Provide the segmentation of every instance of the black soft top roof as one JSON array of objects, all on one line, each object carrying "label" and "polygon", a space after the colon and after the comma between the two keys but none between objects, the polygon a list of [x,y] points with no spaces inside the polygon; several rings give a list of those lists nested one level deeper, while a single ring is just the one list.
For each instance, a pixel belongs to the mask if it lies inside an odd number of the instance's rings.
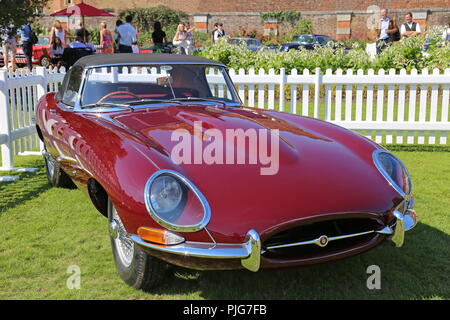
[{"label": "black soft top roof", "polygon": [[174,54],[150,53],[139,54],[127,53],[123,53],[119,54],[98,54],[86,56],[78,60],[73,66],[80,66],[84,68],[88,67],[118,64],[132,64],[155,63],[188,63],[209,64],[224,65],[202,57],[195,56]]}]

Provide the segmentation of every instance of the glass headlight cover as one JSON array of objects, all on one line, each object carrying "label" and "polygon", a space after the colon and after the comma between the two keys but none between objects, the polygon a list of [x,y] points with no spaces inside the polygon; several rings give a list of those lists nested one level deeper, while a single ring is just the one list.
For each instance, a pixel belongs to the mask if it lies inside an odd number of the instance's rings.
[{"label": "glass headlight cover", "polygon": [[193,232],[201,230],[206,226],[210,219],[210,208],[208,203],[202,193],[187,178],[176,172],[171,170],[159,170],[150,177],[145,187],[144,197],[147,210],[152,218],[159,224],[169,230],[184,232]]},{"label": "glass headlight cover", "polygon": [[399,159],[391,153],[382,149],[378,149],[373,152],[373,160],[376,166],[380,172],[393,188],[398,192],[404,197],[410,195],[412,190],[412,185],[410,177],[408,171],[400,159]]},{"label": "glass headlight cover", "polygon": [[173,214],[180,205],[184,197],[183,196],[184,191],[182,185],[177,180],[177,179],[169,175],[161,175],[155,179],[150,187],[150,202],[155,212],[161,215],[166,215],[169,213]]}]

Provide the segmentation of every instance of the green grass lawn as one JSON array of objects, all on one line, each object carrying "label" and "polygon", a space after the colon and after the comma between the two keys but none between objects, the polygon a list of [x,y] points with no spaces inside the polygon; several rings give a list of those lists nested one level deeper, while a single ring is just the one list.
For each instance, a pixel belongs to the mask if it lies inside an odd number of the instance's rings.
[{"label": "green grass lawn", "polygon": [[[178,269],[168,275],[165,284],[150,293],[134,290],[122,282],[114,266],[107,230],[107,221],[95,209],[81,191],[50,188],[47,182],[41,158],[37,156],[16,157],[16,166],[40,167],[37,173],[21,173],[1,172],[2,175],[21,175],[21,180],[0,184],[0,299],[450,299],[450,285],[448,276],[450,272],[450,186],[450,152],[397,151],[396,154],[406,163],[412,175],[414,192],[420,221],[416,228],[407,233],[404,247],[398,249],[387,242],[369,252],[347,259],[314,266],[281,270],[263,270],[257,273],[246,271],[193,271]],[[366,270],[369,265],[378,265],[381,269],[381,290],[369,290],[366,286],[367,275]],[[69,290],[65,284],[69,276],[67,270],[70,265],[77,265],[81,270],[81,290]]]}]

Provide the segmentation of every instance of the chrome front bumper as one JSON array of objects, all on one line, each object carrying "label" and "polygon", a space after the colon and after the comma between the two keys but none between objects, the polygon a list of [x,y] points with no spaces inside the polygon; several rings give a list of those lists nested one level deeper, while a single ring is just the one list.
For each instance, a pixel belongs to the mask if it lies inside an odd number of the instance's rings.
[{"label": "chrome front bumper", "polygon": [[[239,244],[232,244],[193,242],[187,241],[177,245],[166,246],[150,243],[143,240],[138,235],[131,235],[131,239],[140,247],[159,251],[167,253],[192,257],[216,259],[240,259],[243,267],[254,272],[258,271],[260,267],[261,254],[265,252],[261,247],[261,241],[258,233],[254,230],[250,230],[246,236],[246,242]],[[276,247],[290,247],[314,244],[320,246],[324,246],[329,242],[347,238],[360,236],[364,234],[375,233],[392,236],[392,240],[398,248],[404,244],[404,233],[412,228],[416,225],[418,220],[415,211],[409,206],[405,208],[403,213],[397,208],[394,212],[394,216],[397,218],[394,227],[387,226],[381,229],[334,237],[330,237],[323,236],[308,241],[285,244]],[[277,248],[271,247],[266,249],[268,250]],[[326,238],[326,243],[323,242],[324,237]]]},{"label": "chrome front bumper", "polygon": [[240,259],[242,266],[251,271],[255,272],[259,270],[260,265],[261,247],[261,243],[259,235],[254,229],[247,232],[247,241],[241,244],[225,244],[215,243],[193,242],[186,241],[186,242],[176,245],[170,246],[164,246],[147,242],[143,240],[137,235],[131,235],[131,239],[138,245],[144,248],[156,250],[168,253],[200,258],[223,259]]}]

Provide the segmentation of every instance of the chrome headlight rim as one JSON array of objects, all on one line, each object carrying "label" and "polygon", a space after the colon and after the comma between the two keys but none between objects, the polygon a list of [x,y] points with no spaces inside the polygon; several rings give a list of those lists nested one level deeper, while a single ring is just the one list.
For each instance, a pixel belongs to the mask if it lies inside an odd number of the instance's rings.
[{"label": "chrome headlight rim", "polygon": [[[392,153],[384,149],[376,149],[372,155],[373,161],[375,165],[378,170],[383,176],[388,183],[405,199],[410,199],[412,195],[412,191],[413,187],[410,175],[408,169],[400,159]],[[399,186],[397,184],[390,176],[384,167],[379,160],[379,155],[382,153],[387,154],[396,160],[402,167],[406,174],[408,179],[409,189],[409,193],[405,193],[405,191]]]},{"label": "chrome headlight rim", "polygon": [[[175,171],[166,169],[162,169],[154,173],[148,180],[145,186],[144,197],[146,208],[149,214],[157,223],[171,231],[184,232],[196,232],[204,229],[210,220],[211,214],[211,210],[209,204],[204,196],[196,186],[188,179],[186,177]],[[166,175],[171,176],[177,180],[194,193],[194,194],[200,202],[203,208],[203,218],[199,223],[191,225],[180,225],[168,222],[158,215],[156,211],[153,207],[150,198],[150,193],[151,187],[153,183],[156,179],[162,175]]]}]

